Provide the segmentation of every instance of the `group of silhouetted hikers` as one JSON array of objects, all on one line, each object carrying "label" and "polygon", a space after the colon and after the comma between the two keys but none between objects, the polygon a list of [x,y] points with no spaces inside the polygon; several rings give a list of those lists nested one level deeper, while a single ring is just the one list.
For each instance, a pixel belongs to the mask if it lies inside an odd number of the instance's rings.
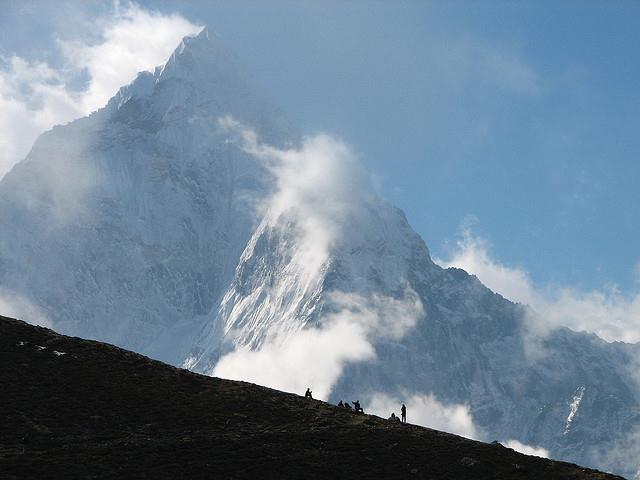
[{"label": "group of silhouetted hikers", "polygon": [[389,420],[396,422],[406,423],[406,405],[403,403],[401,407],[401,418],[395,415],[394,411],[389,418]]},{"label": "group of silhouetted hikers", "polygon": [[[357,413],[365,413],[358,399],[352,402],[353,406],[348,402],[344,402],[340,400],[337,405],[338,407],[353,411]],[[397,417],[393,412],[389,418],[389,420],[396,422],[406,423],[406,405],[403,403],[401,407],[401,418]],[[312,392],[308,387],[305,393],[305,398],[313,399]]]},{"label": "group of silhouetted hikers", "polygon": [[360,404],[359,400],[353,401],[353,406],[347,402],[343,402],[341,399],[337,405],[337,406],[343,408],[354,411],[357,413],[364,413],[364,411]]}]

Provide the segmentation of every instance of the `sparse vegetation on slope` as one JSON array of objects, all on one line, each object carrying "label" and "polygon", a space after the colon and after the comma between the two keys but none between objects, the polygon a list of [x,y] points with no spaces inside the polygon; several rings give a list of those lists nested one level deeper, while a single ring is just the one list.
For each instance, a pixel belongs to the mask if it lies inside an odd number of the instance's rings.
[{"label": "sparse vegetation on slope", "polygon": [[0,402],[3,420],[0,424],[0,478],[172,478],[368,478],[481,479],[607,479],[620,478],[569,464],[519,454],[498,444],[486,444],[422,427],[398,424],[374,416],[354,414],[325,403],[247,383],[212,378],[190,373],[107,344],[63,336],[16,320],[0,316]]}]

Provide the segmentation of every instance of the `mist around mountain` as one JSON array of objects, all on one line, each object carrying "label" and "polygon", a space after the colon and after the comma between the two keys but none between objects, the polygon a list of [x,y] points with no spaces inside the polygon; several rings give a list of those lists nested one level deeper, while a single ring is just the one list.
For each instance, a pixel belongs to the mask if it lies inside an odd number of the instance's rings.
[{"label": "mist around mountain", "polygon": [[140,75],[94,114],[48,131],[37,140],[28,156],[0,181],[0,306],[67,334],[108,342],[196,372],[244,380],[299,393],[311,385],[319,398],[332,401],[359,398],[366,407],[385,417],[404,400],[419,422],[477,439],[506,441],[540,453],[633,477],[638,471],[640,419],[637,345],[606,342],[594,335],[561,328],[539,330],[536,312],[490,291],[475,277],[455,268],[444,269],[434,263],[423,240],[413,231],[402,212],[381,198],[353,150],[344,141],[325,134],[303,136],[260,95],[219,38],[205,30],[195,37],[186,37],[164,65]]}]

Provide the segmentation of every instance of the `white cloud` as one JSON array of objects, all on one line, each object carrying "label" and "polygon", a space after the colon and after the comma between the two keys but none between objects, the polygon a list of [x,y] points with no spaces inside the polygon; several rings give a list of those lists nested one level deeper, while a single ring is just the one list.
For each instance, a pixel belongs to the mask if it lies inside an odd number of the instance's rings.
[{"label": "white cloud", "polygon": [[203,27],[193,24],[178,14],[166,15],[150,11],[131,3],[123,10],[117,9],[113,18],[106,23],[102,33],[103,41],[95,45],[87,45],[81,42],[60,42],[67,59],[76,69],[86,69],[90,79],[88,87],[81,96],[82,111],[88,113],[104,105],[109,98],[115,94],[120,87],[131,82],[139,71],[150,70],[165,62],[184,36],[196,34]]},{"label": "white cloud", "polygon": [[379,393],[374,395],[365,407],[367,412],[375,414],[384,418],[388,418],[392,412],[399,416],[401,406],[404,400],[407,408],[407,421],[410,423],[448,432],[474,439],[478,438],[478,431],[474,425],[472,416],[468,405],[453,404],[449,405],[442,404],[431,394],[420,394],[406,395],[401,399],[383,393]]},{"label": "white cloud", "polygon": [[546,449],[542,447],[528,445],[512,439],[505,442],[504,445],[507,447],[527,455],[531,455],[540,457],[549,458],[550,452]]},{"label": "white cloud", "polygon": [[[303,289],[321,279],[332,249],[345,239],[352,239],[363,235],[358,226],[363,211],[374,199],[371,181],[359,164],[357,157],[345,143],[323,134],[305,138],[298,147],[280,149],[260,143],[255,132],[230,117],[219,119],[220,126],[238,135],[237,141],[245,151],[259,158],[274,176],[274,193],[258,208],[270,227],[285,227],[287,234],[296,236],[291,245],[292,258],[286,273]],[[257,351],[240,348],[221,359],[213,371],[213,375],[251,381],[290,391],[302,392],[311,385],[317,398],[328,398],[346,363],[372,359],[375,355],[374,343],[377,338],[400,338],[415,325],[416,319],[424,314],[419,298],[413,290],[406,288],[400,298],[328,291],[325,295],[324,315],[315,327],[279,335],[274,326],[267,334],[267,342]],[[399,279],[400,289],[405,284]]]},{"label": "white cloud", "polygon": [[484,55],[479,56],[480,63],[486,71],[487,76],[493,79],[494,82],[506,90],[520,94],[535,95],[541,93],[541,81],[536,71],[519,56],[515,52],[504,50],[500,51],[495,48],[486,48]]},{"label": "white cloud", "polygon": [[453,92],[457,92],[474,90],[486,94],[496,92],[527,96],[537,96],[544,91],[544,80],[523,53],[508,42],[497,43],[488,41],[482,37],[470,35],[463,31],[458,31],[455,36],[450,35],[452,30],[443,31],[434,29],[435,34],[425,49],[432,64],[438,67],[434,74],[433,82],[438,82],[438,93],[449,96]]},{"label": "white cloud", "polygon": [[594,464],[599,466],[599,468],[608,472],[616,472],[630,479],[636,480],[640,480],[640,428],[636,427],[629,431],[622,439],[617,439],[602,446],[593,448],[590,453],[594,460]]},{"label": "white cloud", "polygon": [[77,98],[66,90],[60,73],[50,68],[44,63],[26,61],[18,57],[13,57],[0,64],[0,133],[0,178],[4,175],[14,164],[25,156],[38,135],[55,124],[73,119],[82,113]]},{"label": "white cloud", "polygon": [[489,246],[486,241],[474,235],[470,229],[466,227],[462,231],[461,238],[458,242],[455,250],[449,259],[436,259],[437,262],[446,267],[457,267],[477,276],[487,287],[511,300],[525,304],[532,305],[536,302],[536,294],[533,288],[532,283],[527,272],[521,269],[505,266],[491,257],[489,253]]},{"label": "white cloud", "polygon": [[240,348],[220,359],[212,374],[218,377],[247,381],[290,392],[303,393],[307,387],[312,386],[315,398],[327,399],[345,364],[351,361],[360,361],[372,358],[376,355],[367,339],[364,329],[355,323],[336,319],[317,329],[307,329],[285,339],[271,338],[257,351]]},{"label": "white cloud", "polygon": [[608,341],[622,341],[634,343],[640,341],[640,293],[629,295],[622,294],[614,287],[609,287],[598,290],[584,291],[568,286],[550,286],[546,288],[538,288],[524,269],[505,266],[490,255],[487,243],[473,234],[469,229],[464,229],[462,238],[450,258],[436,260],[445,267],[454,266],[463,269],[475,275],[489,288],[511,300],[530,305],[537,313],[529,316],[529,327],[532,332],[542,334],[558,326],[565,326],[577,331],[585,331],[594,333]]},{"label": "white cloud", "polygon": [[347,144],[326,134],[305,137],[298,148],[280,149],[259,142],[255,132],[229,117],[223,117],[219,122],[222,127],[238,132],[243,149],[261,159],[275,178],[275,194],[269,197],[260,208],[270,226],[276,226],[281,222],[294,223],[301,233],[295,261],[306,273],[308,277],[314,277],[328,259],[330,251],[355,228],[365,205],[374,199],[372,180],[361,166],[356,155]]},{"label": "white cloud", "polygon": [[52,328],[52,324],[44,312],[25,297],[10,291],[4,288],[0,288],[0,314],[5,316],[23,320],[35,325]]},{"label": "white cloud", "polygon": [[[308,328],[286,336],[270,336],[257,352],[241,347],[221,358],[211,374],[220,377],[253,382],[286,391],[301,393],[312,386],[315,398],[327,399],[347,363],[368,360],[375,357],[374,342],[376,338],[399,338],[408,332],[423,313],[422,305],[414,292],[408,291],[402,300],[379,296],[366,297],[352,294],[336,293],[329,295],[328,303],[335,312],[328,314],[320,320],[318,328]],[[398,317],[404,320],[398,323]]]},{"label": "white cloud", "polygon": [[[183,36],[195,33],[201,28],[178,15],[165,15],[146,10],[130,2],[124,9],[117,8],[111,17],[95,19],[96,28],[101,29],[100,42],[91,45],[82,40],[58,42],[64,57],[64,63],[58,68],[53,68],[45,62],[28,60],[15,56],[0,59],[0,164],[0,179],[16,163],[24,157],[39,134],[57,124],[63,124],[103,106],[118,88],[131,82],[139,71],[149,70],[165,61]],[[68,82],[82,71],[88,75],[88,83],[83,90],[77,91],[68,87]]]}]

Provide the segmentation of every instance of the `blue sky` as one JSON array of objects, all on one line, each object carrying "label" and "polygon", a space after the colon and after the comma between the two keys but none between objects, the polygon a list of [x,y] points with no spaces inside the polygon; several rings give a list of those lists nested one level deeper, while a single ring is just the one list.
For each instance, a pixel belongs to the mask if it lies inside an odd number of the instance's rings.
[{"label": "blue sky", "polygon": [[[639,235],[640,123],[640,4],[633,2],[407,2],[207,2],[143,1],[139,5],[166,15],[174,12],[196,24],[207,24],[235,53],[259,86],[303,133],[327,132],[349,143],[378,180],[382,194],[402,209],[438,259],[454,256],[464,228],[469,228],[496,261],[525,271],[534,283],[591,290],[614,284],[629,294],[638,290]],[[64,59],[56,39],[91,44],[100,41],[100,20],[114,14],[113,2],[21,2],[4,0],[0,5],[0,73],[13,56],[65,70]],[[66,77],[65,89],[83,89],[83,72]]]}]

